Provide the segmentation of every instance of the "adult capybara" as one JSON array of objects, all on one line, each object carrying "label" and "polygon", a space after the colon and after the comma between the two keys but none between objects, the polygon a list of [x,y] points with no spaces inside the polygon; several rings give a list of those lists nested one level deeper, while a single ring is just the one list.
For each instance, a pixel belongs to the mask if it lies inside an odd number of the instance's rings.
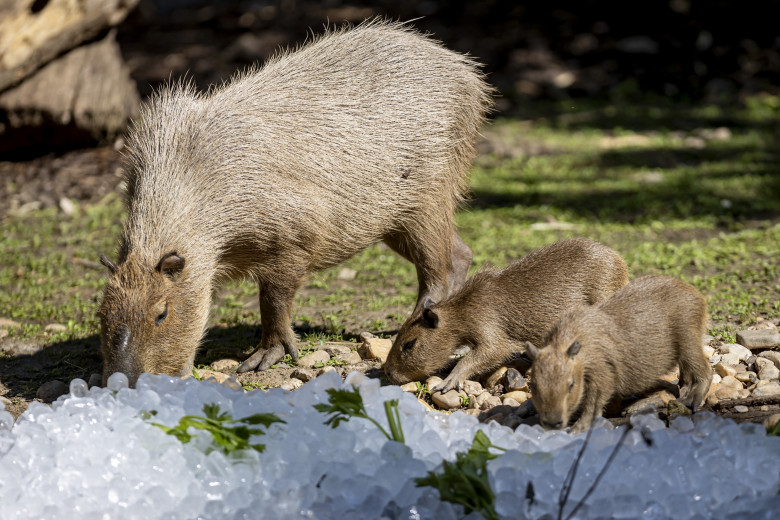
[{"label": "adult capybara", "polygon": [[472,253],[455,232],[452,215],[464,195],[479,128],[491,106],[491,91],[475,60],[451,51],[402,24],[375,20],[351,29],[330,30],[294,51],[285,52],[205,93],[181,84],[163,89],[149,101],[127,139],[127,220],[121,237],[117,263],[101,258],[111,272],[100,310],[104,379],[114,371],[124,372],[133,383],[141,372],[190,374],[198,345],[206,328],[212,291],[219,283],[232,278],[252,279],[259,285],[262,333],[260,345],[238,370],[266,369],[286,353],[297,359],[295,337],[290,325],[294,296],[307,274],[337,264],[379,240],[415,264],[419,283],[418,307],[425,298],[442,299],[465,282]]},{"label": "adult capybara", "polygon": [[470,375],[483,373],[500,365],[525,351],[525,341],[540,341],[566,309],[576,304],[591,304],[601,301],[628,282],[628,267],[618,253],[606,246],[586,239],[567,239],[542,248],[511,264],[503,270],[483,269],[474,274],[458,292],[437,303],[426,303],[403,324],[391,349],[384,368],[390,380],[398,384],[418,380],[446,367],[454,350],[463,345],[471,346],[471,351],[459,360],[447,378],[433,390],[445,392],[460,386]]},{"label": "adult capybara", "polygon": [[704,399],[710,387],[712,373],[702,348],[702,339],[706,329],[707,313],[705,299],[694,287],[675,278],[664,276],[646,276],[636,279],[599,304],[570,310],[554,325],[541,350],[528,343],[527,350],[532,362],[531,393],[543,427],[561,428],[566,426],[573,413],[579,409],[582,413],[572,429],[576,432],[586,430],[611,398],[640,394],[657,386],[660,378],[679,366],[682,402],[695,410]]}]

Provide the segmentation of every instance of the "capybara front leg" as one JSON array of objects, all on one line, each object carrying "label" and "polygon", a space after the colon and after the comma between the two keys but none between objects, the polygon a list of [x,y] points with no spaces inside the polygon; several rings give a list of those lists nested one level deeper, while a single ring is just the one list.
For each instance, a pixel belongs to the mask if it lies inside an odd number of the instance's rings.
[{"label": "capybara front leg", "polygon": [[271,282],[262,284],[260,291],[260,302],[262,333],[260,344],[237,369],[238,374],[252,370],[266,370],[283,358],[286,353],[290,355],[293,361],[298,361],[298,355],[296,338],[290,325],[295,294],[301,281],[290,282],[289,278],[280,277],[288,283],[275,283]]}]

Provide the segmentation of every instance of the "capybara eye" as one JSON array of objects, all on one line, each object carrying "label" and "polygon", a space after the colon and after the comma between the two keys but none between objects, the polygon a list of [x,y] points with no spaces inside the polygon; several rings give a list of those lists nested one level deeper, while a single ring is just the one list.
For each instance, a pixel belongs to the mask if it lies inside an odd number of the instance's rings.
[{"label": "capybara eye", "polygon": [[403,351],[407,351],[414,347],[414,344],[415,346],[417,340],[415,339],[409,341],[404,344],[402,348]]},{"label": "capybara eye", "polygon": [[167,317],[168,311],[168,304],[166,303],[164,311],[157,317],[155,321],[155,325],[160,325],[161,322]]}]

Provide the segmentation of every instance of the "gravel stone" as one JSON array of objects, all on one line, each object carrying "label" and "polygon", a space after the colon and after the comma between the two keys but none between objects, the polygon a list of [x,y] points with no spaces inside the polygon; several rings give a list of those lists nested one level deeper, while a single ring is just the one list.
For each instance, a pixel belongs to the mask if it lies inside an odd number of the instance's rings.
[{"label": "gravel stone", "polygon": [[492,388],[498,385],[501,381],[508,369],[504,365],[495,371],[486,379],[485,384],[486,388]]},{"label": "gravel stone", "polygon": [[703,345],[708,345],[715,339],[713,336],[705,334],[702,338],[702,341]]},{"label": "gravel stone", "polygon": [[317,350],[298,359],[298,367],[309,368],[313,368],[315,364],[322,363],[326,363],[330,361],[330,357],[327,352],[321,350]]},{"label": "gravel stone", "polygon": [[724,376],[720,382],[720,386],[729,386],[735,388],[742,388],[743,386],[741,382],[737,380],[734,376]]},{"label": "gravel stone", "polygon": [[21,323],[15,321],[10,319],[4,318],[0,318],[0,327],[3,328],[19,328],[21,327]]},{"label": "gravel stone", "polygon": [[356,352],[348,346],[344,345],[331,345],[325,344],[321,349],[328,353],[332,357],[338,356],[342,358],[352,352]]},{"label": "gravel stone", "polygon": [[281,389],[290,391],[295,390],[303,386],[303,382],[296,378],[292,378],[280,385]]},{"label": "gravel stone", "polygon": [[655,411],[666,405],[660,396],[654,395],[639,400],[626,407],[623,411],[623,415],[630,416],[639,413],[643,413],[649,410]]},{"label": "gravel stone", "polygon": [[521,375],[519,371],[513,368],[508,368],[504,375],[503,382],[505,389],[509,392],[517,390],[528,390],[528,385],[526,379]]},{"label": "gravel stone", "polygon": [[518,407],[521,403],[517,401],[511,397],[504,396],[502,400],[502,404],[508,406],[514,407]]},{"label": "gravel stone", "polygon": [[717,363],[714,367],[715,372],[722,377],[731,376],[736,376],[737,372],[736,367],[732,365],[725,364],[722,362]]},{"label": "gravel stone", "polygon": [[712,347],[708,345],[704,345],[703,347],[703,351],[705,355],[705,357],[709,359],[710,358],[716,353],[716,350]]},{"label": "gravel stone", "polygon": [[53,380],[45,383],[39,387],[36,393],[36,398],[40,399],[45,402],[50,403],[62,395],[69,393],[69,386],[63,382],[58,380]]},{"label": "gravel stone", "polygon": [[737,342],[742,345],[750,349],[774,347],[780,345],[780,332],[773,329],[765,329],[761,330],[744,330],[736,333]]},{"label": "gravel stone", "polygon": [[754,397],[758,397],[780,395],[780,384],[773,382],[768,382],[768,384],[761,385],[756,387],[753,391],[751,395]]},{"label": "gravel stone", "polygon": [[302,367],[298,367],[292,372],[291,377],[296,378],[300,380],[305,383],[314,379],[316,375],[313,369]]},{"label": "gravel stone", "polygon": [[780,422],[780,413],[776,414],[774,414],[766,418],[763,422],[763,426],[768,429],[774,429],[778,422]]},{"label": "gravel stone", "polygon": [[503,397],[504,399],[509,398],[515,400],[519,404],[524,402],[530,398],[529,394],[526,392],[517,390],[519,391],[515,391],[507,392]]},{"label": "gravel stone", "polygon": [[337,276],[338,280],[343,280],[350,281],[355,279],[357,272],[352,269],[344,267],[339,272]]},{"label": "gravel stone", "polygon": [[463,390],[466,394],[470,396],[474,396],[478,395],[483,392],[483,387],[479,382],[470,380],[466,380],[463,386]]},{"label": "gravel stone", "polygon": [[739,344],[724,344],[719,347],[720,354],[737,354],[739,361],[746,361],[753,353],[747,348]]},{"label": "gravel stone", "polygon": [[341,360],[348,364],[354,364],[361,363],[362,359],[359,353],[355,351],[349,351],[347,354],[338,356]]},{"label": "gravel stone", "polygon": [[774,363],[774,365],[780,369],[780,352],[774,351],[765,351],[758,354],[758,357],[768,359]]},{"label": "gravel stone", "polygon": [[730,352],[728,353],[722,353],[720,357],[720,363],[731,365],[737,365],[740,361],[739,355],[736,353]]},{"label": "gravel stone", "polygon": [[439,384],[443,381],[443,379],[437,376],[431,376],[425,381],[426,387],[430,390]]},{"label": "gravel stone", "polygon": [[101,387],[102,385],[102,374],[94,373],[89,376],[88,382],[88,386],[89,388],[96,387]]},{"label": "gravel stone", "polygon": [[734,410],[739,413],[745,413],[749,411],[749,408],[746,406],[742,405],[738,405],[734,407]]},{"label": "gravel stone", "polygon": [[455,390],[451,390],[443,394],[440,392],[434,392],[431,397],[434,404],[443,409],[449,410],[459,408],[462,406],[462,401],[461,397],[466,397],[466,394]]},{"label": "gravel stone", "polygon": [[501,399],[497,396],[490,395],[482,404],[479,408],[484,411],[489,410],[497,406],[500,406],[502,403]]},{"label": "gravel stone", "polygon": [[230,358],[224,358],[215,361],[210,364],[211,370],[223,372],[230,370],[238,366],[240,363],[238,360]]},{"label": "gravel stone", "polygon": [[758,370],[758,375],[759,379],[764,380],[771,380],[780,378],[780,370],[775,366],[774,362],[768,359],[759,356],[756,360],[755,364]]},{"label": "gravel stone", "polygon": [[385,362],[392,346],[392,342],[390,339],[378,338],[375,337],[371,338],[365,338],[358,350],[358,352],[363,359],[376,359],[383,363]]},{"label": "gravel stone", "polygon": [[418,390],[417,382],[410,382],[400,386],[401,389],[405,392],[416,394]]},{"label": "gravel stone", "polygon": [[50,324],[49,324],[44,327],[44,331],[54,333],[67,331],[68,329],[69,328],[65,325],[57,323],[52,323]]},{"label": "gravel stone", "polygon": [[756,373],[751,371],[741,372],[737,373],[735,377],[739,382],[750,384],[754,384],[758,381],[758,377]]},{"label": "gravel stone", "polygon": [[337,372],[336,368],[332,366],[328,365],[327,365],[317,369],[316,374],[318,377],[328,372]]},{"label": "gravel stone", "polygon": [[737,399],[744,398],[750,396],[750,391],[743,388],[738,388],[730,386],[719,386],[718,390],[715,392],[715,396],[720,400],[724,400]]},{"label": "gravel stone", "polygon": [[475,403],[478,408],[481,408],[482,404],[489,398],[493,395],[486,391],[484,391],[472,398],[470,402],[471,403]]}]

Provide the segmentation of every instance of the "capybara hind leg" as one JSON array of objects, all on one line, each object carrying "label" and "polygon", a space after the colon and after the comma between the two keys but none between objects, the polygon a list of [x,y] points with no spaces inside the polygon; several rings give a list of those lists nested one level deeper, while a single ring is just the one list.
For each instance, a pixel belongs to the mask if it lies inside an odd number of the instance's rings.
[{"label": "capybara hind leg", "polygon": [[241,373],[256,369],[261,371],[267,369],[284,357],[285,353],[289,354],[294,361],[298,361],[298,356],[296,339],[290,325],[295,294],[303,278],[288,278],[281,276],[279,282],[268,282],[261,285],[260,294],[260,303],[262,334],[260,344],[242,364],[237,367],[237,372]]},{"label": "capybara hind leg", "polygon": [[452,254],[449,240],[442,240],[441,235],[432,238],[426,242],[417,239],[410,233],[402,235],[397,234],[385,237],[384,241],[389,247],[414,264],[416,268],[418,280],[418,298],[414,312],[419,311],[427,298],[437,303],[449,295],[450,280],[455,276],[452,264]]},{"label": "capybara hind leg", "polygon": [[452,257],[453,275],[450,281],[449,294],[452,294],[460,289],[464,284],[468,276],[468,272],[472,264],[473,254],[471,249],[460,237],[454,230],[452,236]]}]

